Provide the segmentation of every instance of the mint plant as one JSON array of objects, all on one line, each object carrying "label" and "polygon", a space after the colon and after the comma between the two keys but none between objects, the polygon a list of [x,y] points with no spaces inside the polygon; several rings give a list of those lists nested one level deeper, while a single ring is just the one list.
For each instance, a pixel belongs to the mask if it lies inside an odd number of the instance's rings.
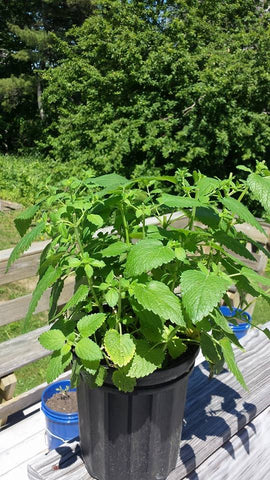
[{"label": "mint plant", "polygon": [[[269,253],[258,243],[234,228],[236,223],[247,222],[266,235],[260,223],[242,202],[243,197],[250,194],[259,201],[269,213],[270,207],[270,183],[265,165],[258,162],[255,174],[249,171],[246,180],[236,181],[232,175],[224,180],[207,177],[198,172],[191,174],[186,170],[177,171],[173,177],[146,177],[130,180],[115,174],[81,180],[73,178],[66,180],[47,195],[43,195],[37,205],[27,210],[16,219],[16,226],[22,237],[10,256],[9,267],[41,232],[50,239],[40,258],[39,281],[34,291],[25,322],[26,328],[43,292],[51,286],[49,318],[51,329],[40,336],[40,342],[46,348],[53,351],[47,373],[47,381],[52,382],[72,362],[72,385],[76,385],[82,372],[92,386],[102,386],[109,368],[113,371],[112,378],[116,388],[128,393],[134,389],[137,379],[174,364],[193,345],[199,345],[210,366],[211,375],[220,371],[225,363],[244,387],[245,382],[234,358],[232,344],[242,349],[227,320],[219,311],[220,302],[227,301],[227,291],[232,284],[255,297],[261,296],[270,302],[270,279],[260,276],[245,265],[241,258],[255,259],[245,245],[248,240],[269,257]],[[57,308],[57,302],[67,278],[75,278],[74,294],[62,309]],[[186,227],[174,228],[175,211],[180,211],[179,218],[186,219]],[[156,224],[149,222],[148,217],[156,218]],[[264,327],[264,332],[270,339],[270,331]]]}]

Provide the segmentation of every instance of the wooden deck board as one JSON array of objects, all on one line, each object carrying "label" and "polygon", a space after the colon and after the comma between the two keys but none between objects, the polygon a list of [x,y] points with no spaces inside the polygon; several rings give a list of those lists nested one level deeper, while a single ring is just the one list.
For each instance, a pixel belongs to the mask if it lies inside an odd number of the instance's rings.
[{"label": "wooden deck board", "polygon": [[[246,393],[228,371],[224,371],[214,380],[209,381],[205,362],[196,367],[190,379],[188,392],[180,454],[175,470],[169,475],[168,480],[180,480],[186,478],[208,480],[212,477],[195,477],[196,469],[203,468],[203,463],[216,453],[223,452],[225,442],[237,442],[236,435],[240,435],[243,428],[243,436],[253,432],[252,422],[256,421],[260,423],[260,414],[270,406],[270,364],[264,360],[269,358],[269,340],[260,332],[252,330],[244,341],[247,351],[244,355],[240,350],[236,355],[250,390]],[[73,448],[77,449],[77,454],[72,453],[71,447],[64,446],[57,450],[50,452],[46,457],[42,455],[29,464],[29,479],[54,480],[58,479],[67,480],[88,480],[92,478],[87,474],[79,454],[78,447],[74,443]],[[239,480],[239,476],[230,471],[230,479]],[[64,468],[63,459],[68,456],[68,466]],[[246,471],[245,480],[253,480],[253,476],[248,477]],[[268,429],[264,429],[263,436],[267,434]],[[270,459],[269,455],[268,465],[268,470],[270,465]],[[58,469],[59,461],[62,467]],[[239,446],[240,458],[242,453]],[[219,480],[225,480],[221,476]],[[234,440],[229,439],[235,436]]]}]

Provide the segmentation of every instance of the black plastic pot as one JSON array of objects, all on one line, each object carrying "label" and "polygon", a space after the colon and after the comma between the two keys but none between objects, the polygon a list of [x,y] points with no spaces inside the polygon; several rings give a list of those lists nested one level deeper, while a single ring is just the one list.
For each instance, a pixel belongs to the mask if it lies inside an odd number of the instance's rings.
[{"label": "black plastic pot", "polygon": [[181,358],[181,362],[172,368],[157,371],[147,377],[140,379],[134,392],[129,394],[121,393],[113,386],[110,372],[104,386],[98,389],[91,389],[83,378],[78,388],[78,401],[81,447],[83,457],[88,473],[99,480],[164,480],[175,466],[179,449],[187,387],[188,377],[194,366],[194,361],[199,349],[194,347],[189,349]]}]

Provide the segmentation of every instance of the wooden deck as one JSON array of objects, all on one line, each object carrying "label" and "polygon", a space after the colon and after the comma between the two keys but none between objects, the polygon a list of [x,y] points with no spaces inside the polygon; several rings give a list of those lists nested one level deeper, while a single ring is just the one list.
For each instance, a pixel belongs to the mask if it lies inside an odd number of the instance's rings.
[{"label": "wooden deck", "polygon": [[[176,469],[169,475],[168,480],[269,480],[270,458],[269,451],[270,433],[270,366],[269,357],[270,347],[269,340],[261,333],[253,329],[242,341],[247,353],[237,352],[237,357],[250,391],[246,393],[229,372],[225,371],[212,381],[208,380],[206,363],[201,363],[201,357],[197,360],[197,364],[190,379],[188,393],[181,447]],[[27,464],[31,479],[61,480],[90,480],[79,455],[73,454],[71,448],[65,447],[45,455],[46,449],[43,414],[39,410],[39,403],[9,418],[9,422],[0,433],[0,476],[2,480],[27,480]],[[68,468],[63,468],[63,452],[71,458]],[[61,460],[62,468],[54,468],[59,466]]]}]

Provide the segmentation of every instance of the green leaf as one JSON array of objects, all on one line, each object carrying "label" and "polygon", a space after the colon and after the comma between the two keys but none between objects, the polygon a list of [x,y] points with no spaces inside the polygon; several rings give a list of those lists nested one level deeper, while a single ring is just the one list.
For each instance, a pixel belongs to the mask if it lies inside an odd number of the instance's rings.
[{"label": "green leaf", "polygon": [[227,318],[216,310],[215,311],[213,317],[214,320],[217,326],[221,328],[224,332],[226,332],[230,334],[233,334],[233,332],[229,325]]},{"label": "green leaf", "polygon": [[58,350],[62,348],[65,344],[66,339],[62,331],[55,329],[48,331],[41,334],[39,338],[39,341],[43,347],[49,350]]},{"label": "green leaf", "polygon": [[247,183],[250,189],[254,196],[261,204],[268,213],[270,212],[270,178],[268,177],[266,178],[256,174],[252,174],[248,176]]},{"label": "green leaf", "polygon": [[264,328],[263,331],[266,336],[270,339],[270,330],[268,328]]},{"label": "green leaf", "polygon": [[203,197],[210,194],[216,190],[219,186],[221,181],[211,177],[203,177],[197,182],[197,186],[199,193],[199,197]]},{"label": "green leaf", "polygon": [[95,386],[100,387],[102,387],[106,378],[107,374],[107,369],[103,366],[101,365],[98,370],[96,374],[95,375],[93,381],[94,379]]},{"label": "green leaf", "polygon": [[75,352],[78,357],[84,360],[91,361],[91,362],[100,361],[103,357],[102,351],[101,350],[99,346],[93,341],[87,338],[83,338],[76,344],[75,348]]},{"label": "green leaf", "polygon": [[141,311],[136,311],[136,313],[139,318],[141,327],[141,331],[145,338],[149,341],[153,343],[162,342],[162,335],[164,323],[164,320],[163,320],[152,312],[147,310],[143,310]]},{"label": "green leaf", "polygon": [[187,347],[180,338],[174,338],[170,340],[168,344],[168,349],[170,356],[174,359],[176,359],[182,355],[187,349]]},{"label": "green leaf", "polygon": [[94,313],[96,314],[91,314],[83,317],[78,321],[77,327],[82,337],[88,337],[94,334],[103,324],[107,316],[103,313]]},{"label": "green leaf", "polygon": [[51,356],[47,369],[46,377],[47,383],[50,383],[60,376],[60,374],[64,372],[66,367],[71,363],[72,359],[72,355],[73,354],[69,353],[66,355],[62,355],[60,350],[54,352]]},{"label": "green leaf", "polygon": [[93,178],[89,179],[90,182],[100,186],[103,187],[114,187],[122,185],[123,185],[130,182],[123,176],[113,173],[112,174],[108,174]]},{"label": "green leaf", "polygon": [[216,343],[211,336],[204,332],[201,332],[200,343],[202,352],[207,361],[214,364],[218,363],[222,358],[222,355],[220,355],[219,347]]},{"label": "green leaf", "polygon": [[225,360],[229,369],[233,374],[242,386],[247,390],[248,390],[247,386],[241,372],[240,371],[235,361],[235,359],[232,347],[230,341],[227,337],[225,337],[218,341],[221,346]]},{"label": "green leaf", "polygon": [[28,324],[32,315],[36,308],[40,299],[45,291],[60,278],[62,272],[60,267],[55,270],[51,265],[46,272],[39,281],[34,290],[29,306],[27,314],[24,321],[24,332],[28,328]]},{"label": "green leaf", "polygon": [[176,247],[178,248],[175,248],[175,255],[178,260],[181,261],[185,260],[186,256],[186,252],[184,248],[180,247]]},{"label": "green leaf", "polygon": [[[239,218],[253,226],[267,237],[267,235],[263,228],[258,221],[245,205],[242,204],[239,200],[229,197],[225,198],[224,197],[221,201],[226,208],[234,214],[238,216]],[[269,186],[270,188],[270,184],[269,182]]]},{"label": "green leaf", "polygon": [[69,309],[74,307],[80,302],[84,300],[87,296],[89,292],[89,288],[87,285],[81,284],[76,291],[69,301],[67,302],[59,314],[59,316]]},{"label": "green leaf", "polygon": [[168,194],[164,194],[158,199],[159,203],[160,203],[169,207],[182,209],[183,208],[188,208],[199,207],[203,206],[203,203],[193,198],[176,196]]},{"label": "green leaf", "polygon": [[214,235],[214,240],[218,242],[221,245],[223,245],[237,254],[241,256],[249,259],[253,261],[255,261],[256,260],[249,250],[238,240],[240,239],[236,239],[226,234],[225,232],[221,231],[217,231]]},{"label": "green leaf", "polygon": [[219,302],[221,300],[222,296],[231,285],[231,281],[211,273],[207,274],[203,272],[195,270],[186,270],[181,277],[181,288],[183,305],[191,319],[194,323],[198,322],[208,315]]},{"label": "green leaf", "polygon": [[104,222],[103,221],[102,217],[100,215],[90,214],[88,215],[87,216],[87,220],[91,223],[100,228],[102,227]]},{"label": "green leaf", "polygon": [[240,273],[244,275],[249,281],[256,284],[257,285],[266,285],[270,287],[270,278],[262,275],[257,274],[256,272],[246,267],[243,267]]},{"label": "green leaf", "polygon": [[146,284],[138,284],[140,283],[134,285],[134,295],[136,299],[143,308],[151,311],[162,318],[166,320],[170,320],[177,325],[186,326],[182,313],[180,300],[175,294],[171,292],[168,286],[161,282],[155,281],[151,281]]},{"label": "green leaf", "polygon": [[72,362],[72,369],[70,382],[71,388],[77,388],[80,382],[80,371],[82,367],[77,360],[77,359],[74,358]]},{"label": "green leaf", "polygon": [[157,368],[161,368],[162,364],[164,360],[165,356],[164,352],[161,346],[159,347],[151,348],[151,345],[147,341],[143,340],[136,340],[136,352],[132,360],[131,365],[128,372],[128,376],[132,378],[139,378],[144,377],[154,372]]},{"label": "green leaf", "polygon": [[29,227],[30,227],[32,220],[39,209],[39,205],[33,205],[35,206],[31,206],[25,210],[16,217],[14,221],[16,228],[19,233],[21,237],[25,234]]},{"label": "green leaf", "polygon": [[22,253],[30,247],[32,243],[44,230],[45,226],[45,222],[41,222],[38,224],[30,231],[23,237],[21,239],[17,244],[13,250],[9,258],[6,271],[7,272],[10,267],[19,257]]},{"label": "green leaf", "polygon": [[164,264],[171,262],[176,257],[172,249],[168,247],[163,245],[160,241],[152,239],[148,239],[138,242],[136,245],[132,246],[128,254],[126,265],[125,274],[128,277],[140,276],[143,272],[147,272]]},{"label": "green leaf", "polygon": [[57,304],[64,286],[64,282],[60,277],[60,279],[56,281],[52,287],[51,292],[50,298],[49,307],[48,317],[49,321],[54,317],[57,311]]},{"label": "green leaf", "polygon": [[112,308],[117,304],[119,297],[119,292],[115,289],[112,288],[108,290],[105,295],[105,299],[109,306]]},{"label": "green leaf", "polygon": [[105,348],[113,363],[121,367],[129,363],[133,356],[135,352],[135,344],[130,334],[126,334],[122,335],[117,331],[113,329],[111,329],[106,332],[104,339]]},{"label": "green leaf", "polygon": [[114,385],[121,391],[126,392],[124,393],[133,392],[134,388],[136,384],[136,379],[128,377],[127,376],[127,372],[126,367],[117,370],[113,373],[112,378]]},{"label": "green leaf", "polygon": [[205,225],[206,225],[214,229],[218,227],[220,221],[220,217],[219,216],[212,208],[208,207],[197,207],[195,215],[196,219]]},{"label": "green leaf", "polygon": [[113,243],[106,248],[102,250],[101,251],[102,256],[106,257],[110,257],[119,256],[124,253],[129,249],[129,246],[123,242],[120,241],[118,242]]}]

